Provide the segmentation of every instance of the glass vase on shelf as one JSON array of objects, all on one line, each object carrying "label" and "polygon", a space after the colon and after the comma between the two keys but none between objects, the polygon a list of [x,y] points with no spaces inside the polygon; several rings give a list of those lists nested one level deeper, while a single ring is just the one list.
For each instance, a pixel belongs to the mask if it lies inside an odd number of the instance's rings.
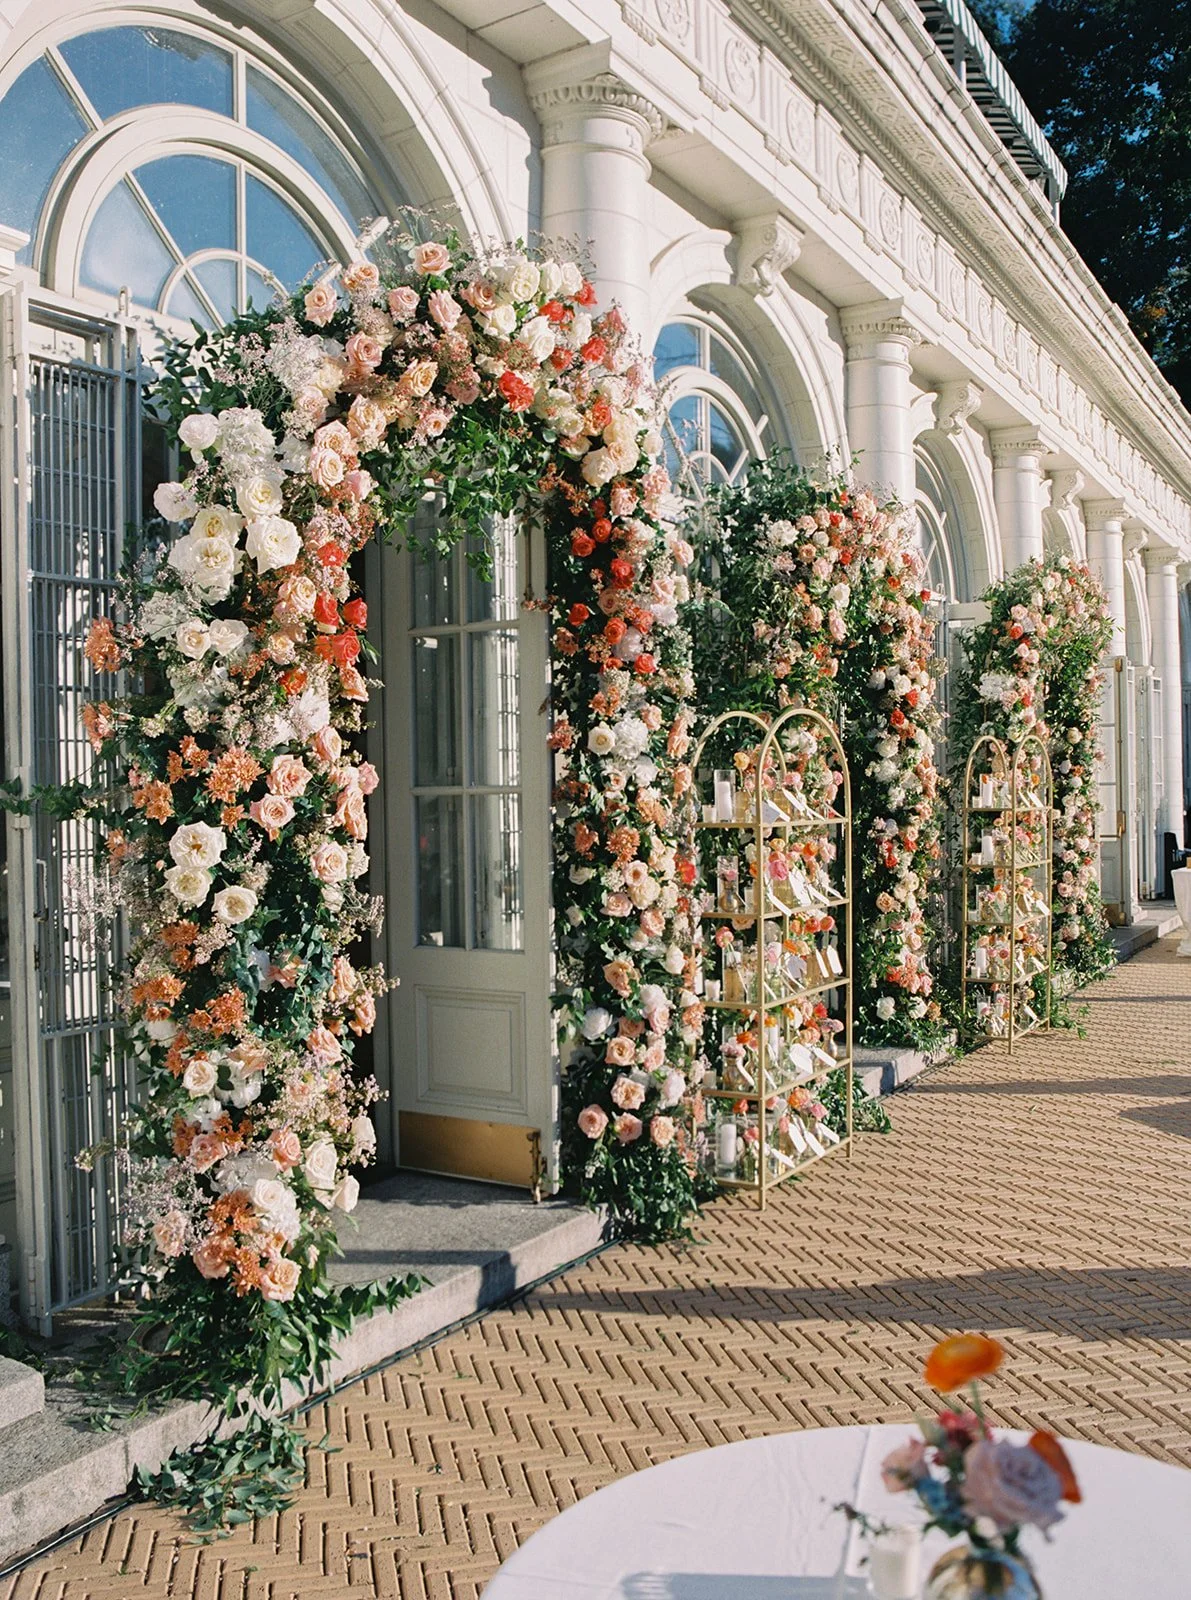
[{"label": "glass vase on shelf", "polygon": [[1043,1600],[1042,1592],[1028,1559],[1023,1554],[965,1543],[946,1552],[936,1561],[927,1578],[922,1600],[995,1600]]}]

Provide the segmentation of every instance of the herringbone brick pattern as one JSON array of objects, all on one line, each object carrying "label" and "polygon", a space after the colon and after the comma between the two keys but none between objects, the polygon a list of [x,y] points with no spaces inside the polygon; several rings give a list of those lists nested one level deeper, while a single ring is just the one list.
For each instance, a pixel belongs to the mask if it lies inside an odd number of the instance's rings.
[{"label": "herringbone brick pattern", "polygon": [[894,1135],[862,1139],[854,1163],[827,1162],[777,1200],[763,1220],[742,1200],[722,1200],[706,1213],[693,1249],[615,1247],[535,1294],[321,1405],[308,1419],[312,1442],[328,1432],[337,1453],[310,1452],[308,1489],[287,1514],[208,1548],[189,1543],[170,1514],[148,1507],[125,1513],[0,1587],[0,1600],[325,1600],[475,1597],[504,1556],[558,1510],[617,1476],[683,1452],[768,1431],[909,1418],[931,1400],[916,1375],[934,1338],[961,1327],[993,1331],[1009,1345],[1007,1368],[989,1387],[999,1421],[1034,1425],[1191,1465],[1191,1274],[1186,1245],[1191,1183],[1191,963],[1180,964],[1166,940],[1088,992],[1087,1036],[1034,1036],[1013,1059],[988,1050],[942,1070],[893,1103]]}]

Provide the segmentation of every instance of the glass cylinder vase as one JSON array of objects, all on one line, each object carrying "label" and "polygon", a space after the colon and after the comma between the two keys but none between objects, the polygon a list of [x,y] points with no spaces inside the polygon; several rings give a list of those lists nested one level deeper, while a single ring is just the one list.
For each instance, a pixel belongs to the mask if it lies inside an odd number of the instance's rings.
[{"label": "glass cylinder vase", "polygon": [[1027,1557],[993,1549],[963,1544],[944,1553],[932,1567],[923,1594],[923,1600],[1043,1600],[1042,1592]]}]

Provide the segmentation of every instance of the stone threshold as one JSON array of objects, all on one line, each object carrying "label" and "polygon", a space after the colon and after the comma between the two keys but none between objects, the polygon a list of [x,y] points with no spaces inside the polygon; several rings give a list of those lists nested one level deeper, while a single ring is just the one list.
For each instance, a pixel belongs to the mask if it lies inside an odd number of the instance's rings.
[{"label": "stone threshold", "polygon": [[[470,1318],[511,1298],[599,1248],[607,1235],[603,1216],[557,1199],[534,1204],[524,1191],[445,1177],[400,1172],[365,1189],[356,1216],[358,1227],[343,1230],[344,1254],[331,1270],[334,1281],[358,1283],[417,1272],[427,1285],[411,1298],[358,1324],[339,1344],[324,1386],[332,1389],[437,1338]],[[95,1431],[87,1419],[94,1406],[74,1385],[50,1382],[43,1405],[0,1428],[0,1563],[10,1572],[50,1542],[58,1543],[119,1508],[137,1467],[155,1471],[173,1450],[191,1445],[208,1432],[215,1417],[208,1406],[184,1403]],[[311,1397],[294,1390],[292,1403]]]}]

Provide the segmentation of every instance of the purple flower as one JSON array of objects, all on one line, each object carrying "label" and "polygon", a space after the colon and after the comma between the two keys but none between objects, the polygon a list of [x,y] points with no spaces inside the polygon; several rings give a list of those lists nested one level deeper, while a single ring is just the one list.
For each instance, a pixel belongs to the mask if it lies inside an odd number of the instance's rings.
[{"label": "purple flower", "polygon": [[1016,1445],[1007,1440],[980,1439],[968,1449],[964,1458],[963,1501],[974,1517],[988,1517],[1003,1534],[1028,1523],[1046,1531],[1063,1517],[1059,1505],[1062,1487],[1059,1477],[1037,1452],[1028,1446]]}]

